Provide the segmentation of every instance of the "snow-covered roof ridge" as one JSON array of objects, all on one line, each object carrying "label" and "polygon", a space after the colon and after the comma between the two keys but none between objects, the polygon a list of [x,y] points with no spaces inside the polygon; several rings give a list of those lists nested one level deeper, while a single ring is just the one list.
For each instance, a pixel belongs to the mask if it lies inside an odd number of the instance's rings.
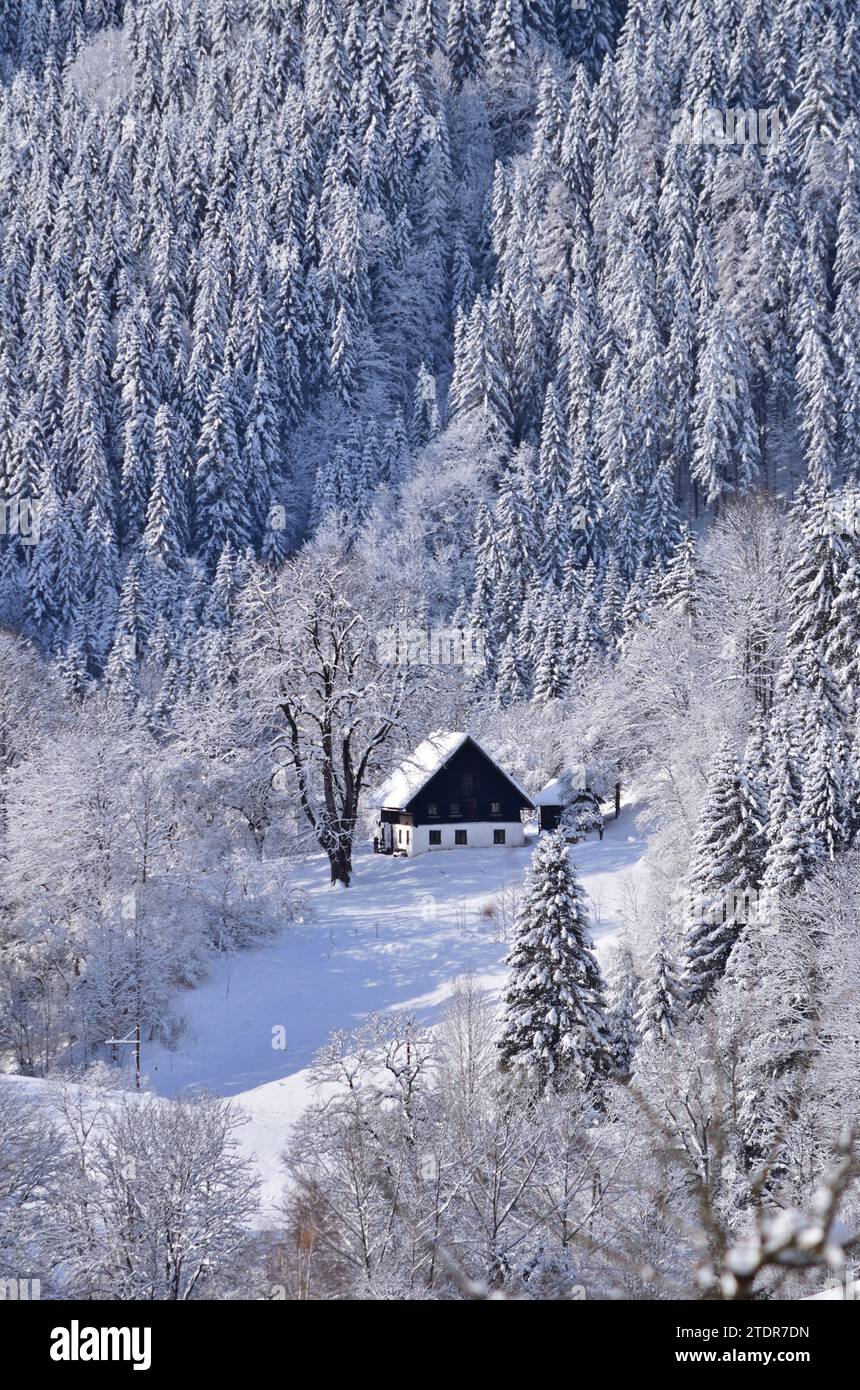
[{"label": "snow-covered roof ridge", "polygon": [[532,805],[532,798],[510,774],[504,770],[474,735],[467,732],[438,730],[431,733],[392,772],[389,776],[369,798],[369,805],[375,808],[404,809],[422,789],[446,764],[466,741],[471,741],[499,770],[517,791]]}]

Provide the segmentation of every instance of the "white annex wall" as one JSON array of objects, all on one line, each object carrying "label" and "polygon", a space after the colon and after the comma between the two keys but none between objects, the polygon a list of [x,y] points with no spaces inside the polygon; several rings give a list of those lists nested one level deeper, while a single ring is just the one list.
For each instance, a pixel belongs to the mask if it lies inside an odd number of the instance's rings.
[{"label": "white annex wall", "polygon": [[[395,839],[395,847],[403,850],[409,857],[432,850],[463,848],[455,845],[455,830],[465,830],[467,834],[467,848],[501,848],[522,846],[524,842],[524,827],[521,821],[511,822],[496,821],[464,822],[408,827],[410,844],[406,844],[406,827],[404,827],[403,844],[397,844]],[[429,845],[429,834],[431,829],[441,831],[442,845]],[[506,831],[504,846],[494,846],[494,832],[498,828]]]}]

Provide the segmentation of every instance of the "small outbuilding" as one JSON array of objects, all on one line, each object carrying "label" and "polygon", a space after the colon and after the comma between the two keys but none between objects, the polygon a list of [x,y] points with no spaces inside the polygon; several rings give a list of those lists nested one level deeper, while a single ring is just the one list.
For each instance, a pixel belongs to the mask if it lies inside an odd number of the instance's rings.
[{"label": "small outbuilding", "polygon": [[[600,797],[587,783],[587,774],[584,765],[578,765],[550,780],[535,797],[539,812],[541,830],[552,831],[560,827],[572,842],[583,838],[592,831],[596,831],[602,840],[604,830],[604,818]],[[615,784],[615,815],[619,815],[620,803],[620,784]]]},{"label": "small outbuilding", "polygon": [[540,829],[551,831],[558,828],[563,814],[572,803],[576,795],[585,790],[585,776],[584,769],[579,768],[563,773],[549,780],[534,798],[539,811]]}]

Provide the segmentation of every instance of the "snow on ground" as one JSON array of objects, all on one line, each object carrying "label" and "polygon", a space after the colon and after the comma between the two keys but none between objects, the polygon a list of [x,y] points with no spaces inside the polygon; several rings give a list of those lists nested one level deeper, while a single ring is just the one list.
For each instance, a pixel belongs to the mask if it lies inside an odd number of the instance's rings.
[{"label": "snow on ground", "polygon": [[[330,888],[326,860],[314,855],[296,875],[311,907],[307,922],[288,927],[276,940],[217,962],[208,981],[188,995],[185,1008],[186,1028],[174,1052],[156,1044],[143,1048],[143,1069],[156,1093],[167,1096],[202,1088],[237,1099],[251,1118],[242,1140],[259,1164],[267,1202],[278,1196],[282,1183],[279,1157],[290,1127],[309,1098],[307,1066],[333,1029],[354,1027],[371,1012],[411,1009],[428,1022],[434,1022],[455,978],[469,971],[492,996],[503,986],[506,944],[486,910],[499,891],[521,880],[537,838],[532,833],[523,848],[456,849],[408,859],[358,852],[353,885],[347,890]],[[594,837],[572,849],[572,857],[590,899],[598,952],[616,937],[623,909],[641,873],[646,841],[635,826],[636,805],[627,803],[618,819],[610,816],[602,842]],[[286,1050],[273,1047],[273,1029],[285,1029]]]},{"label": "snow on ground", "polygon": [[803,1301],[860,1301],[860,1281],[848,1279],[834,1271],[827,1279],[827,1287],[821,1292],[806,1296]]},{"label": "snow on ground", "polygon": [[[324,857],[316,855],[299,870],[296,879],[312,907],[307,922],[288,927],[278,939],[218,961],[209,979],[186,997],[186,1030],[174,1052],[156,1044],[144,1049],[143,1068],[156,1092],[169,1096],[193,1086],[232,1096],[303,1070],[333,1029],[355,1027],[369,1012],[410,1009],[431,1022],[455,978],[470,970],[491,991],[501,986],[506,945],[486,911],[499,890],[518,881],[530,859],[536,837],[530,835],[524,848],[457,849],[405,859],[359,851],[353,885],[347,890],[330,888]],[[645,846],[635,828],[633,807],[627,806],[618,820],[610,819],[602,842],[594,838],[572,849],[572,857],[591,901],[598,950],[617,933],[628,878],[633,880]],[[273,1028],[285,1028],[286,1051],[273,1047]]]},{"label": "snow on ground", "polygon": [[[506,944],[487,909],[498,892],[520,881],[537,839],[532,832],[522,848],[457,849],[405,859],[358,851],[353,884],[348,890],[330,888],[325,858],[314,855],[295,875],[311,906],[307,918],[264,945],[216,961],[209,980],[186,996],[185,1030],[175,1050],[144,1043],[141,1066],[152,1089],[162,1097],[205,1090],[236,1099],[250,1118],[241,1135],[244,1150],[253,1157],[261,1176],[264,1224],[283,1188],[280,1159],[290,1128],[310,1098],[308,1064],[333,1029],[357,1026],[371,1011],[413,1010],[428,1023],[434,1022],[454,980],[468,971],[493,998],[504,984]],[[595,837],[572,848],[572,858],[588,896],[599,955],[614,939],[643,869],[645,839],[635,826],[636,804],[626,803],[619,818],[609,817],[602,842]],[[7,1077],[35,1100],[46,1101],[53,1083]],[[273,1047],[273,1029],[285,1029],[286,1049]]]}]

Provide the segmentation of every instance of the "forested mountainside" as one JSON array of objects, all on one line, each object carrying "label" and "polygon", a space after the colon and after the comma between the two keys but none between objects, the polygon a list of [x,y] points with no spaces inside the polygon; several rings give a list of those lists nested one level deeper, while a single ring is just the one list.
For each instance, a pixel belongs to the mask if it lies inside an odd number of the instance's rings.
[{"label": "forested mountainside", "polygon": [[[37,1256],[54,1297],[212,1297],[457,1297],[738,1298],[795,1296],[860,1251],[857,1059],[860,982],[860,12],[849,0],[0,0],[0,1199],[0,1256],[15,1270]],[[587,780],[593,834],[599,796],[621,782],[627,817],[590,860],[587,897],[563,832],[540,837],[528,868],[475,906],[474,940],[508,952],[506,989],[452,978],[464,952],[471,845],[446,854],[445,871],[369,857],[374,828],[366,793],[435,729],[474,737],[531,798],[551,778]],[[241,1158],[233,1102],[172,1096],[171,1061],[183,1036],[192,1092],[207,1028],[258,1038],[282,1089],[259,1132],[282,1141],[288,1194],[263,1243],[247,1234],[257,1195],[256,1158]],[[234,966],[277,936],[286,1014],[307,1010],[320,933],[334,955],[348,932],[350,972],[319,967],[342,1025],[312,1067],[270,1057],[282,1017],[261,1018],[255,992],[237,1024]],[[377,960],[355,985],[378,903],[411,914],[422,882],[419,961],[379,1016]],[[183,1000],[224,965],[224,996],[187,1032]],[[202,1233],[182,1205],[166,1210],[174,1179],[213,1219]],[[261,1100],[252,1066],[218,1093]],[[158,1099],[130,1097],[133,1050]],[[354,871],[372,915],[353,921]]]},{"label": "forested mountainside", "polygon": [[522,3],[248,0],[4,0],[0,121],[0,476],[7,499],[38,499],[41,544],[3,543],[2,610],[8,623],[67,655],[73,682],[105,672],[127,684],[130,663],[151,648],[158,662],[224,611],[219,601],[253,564],[275,565],[328,518],[349,538],[367,528],[407,539],[434,572],[429,601],[481,623],[510,680],[534,680],[535,590],[576,600],[591,617],[573,644],[611,647],[677,544],[683,520],[713,513],[729,493],[854,480],[858,465],[858,14],[844,0],[757,0]]}]

